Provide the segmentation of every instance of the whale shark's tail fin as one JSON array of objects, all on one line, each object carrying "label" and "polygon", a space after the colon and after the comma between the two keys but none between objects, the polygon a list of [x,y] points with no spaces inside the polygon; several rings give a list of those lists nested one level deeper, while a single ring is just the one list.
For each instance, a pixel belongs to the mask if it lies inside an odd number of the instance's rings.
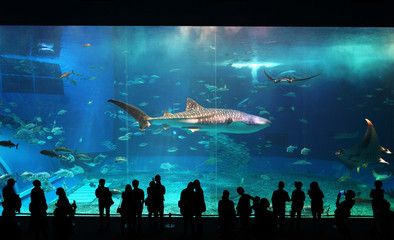
[{"label": "whale shark's tail fin", "polygon": [[111,99],[107,101],[110,102],[118,106],[124,110],[139,122],[140,131],[141,130],[143,130],[151,125],[148,120],[150,119],[150,117],[140,109],[134,106],[128,104],[121,101]]}]

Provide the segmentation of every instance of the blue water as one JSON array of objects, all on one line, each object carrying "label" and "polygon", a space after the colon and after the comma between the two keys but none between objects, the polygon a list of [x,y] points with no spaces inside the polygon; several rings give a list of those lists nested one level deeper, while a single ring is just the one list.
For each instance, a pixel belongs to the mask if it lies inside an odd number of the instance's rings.
[{"label": "blue water", "polygon": [[[19,150],[0,147],[0,156],[5,169],[17,180],[16,190],[24,195],[24,211],[27,212],[31,180],[21,176],[25,172],[47,172],[50,176],[46,190],[51,207],[55,198],[54,191],[55,187],[65,187],[70,198],[77,201],[79,213],[96,213],[97,203],[92,193],[99,178],[105,177],[111,189],[121,189],[135,178],[139,179],[144,190],[153,176],[159,172],[167,189],[165,212],[179,213],[177,202],[181,191],[189,181],[199,178],[206,193],[207,214],[216,214],[217,201],[224,189],[230,189],[232,199],[237,200],[235,188],[243,185],[248,193],[269,198],[279,180],[286,180],[286,190],[292,191],[294,180],[304,181],[304,191],[308,189],[310,181],[317,180],[325,193],[326,207],[332,213],[337,192],[342,189],[353,189],[360,193],[353,214],[370,215],[372,210],[366,202],[374,180],[372,169],[391,175],[393,165],[371,164],[357,173],[356,169],[348,170],[333,153],[340,148],[349,148],[361,142],[366,128],[365,117],[374,123],[381,145],[393,150],[394,85],[392,79],[394,75],[394,30],[389,28],[284,28],[188,27],[0,27],[0,77],[1,113],[0,140],[10,140],[19,144]],[[255,133],[233,134],[192,132],[177,128],[164,129],[154,125],[141,133],[133,118],[106,100],[114,98],[135,105],[151,116],[161,116],[166,111],[174,113],[184,111],[188,96],[206,108],[229,108],[264,117],[272,122],[271,126]],[[70,162],[40,154],[41,150],[52,150],[57,147],[65,147],[74,151],[71,155],[86,154],[90,160]],[[275,77],[291,75],[299,78],[319,74],[310,80],[292,83],[272,83],[264,74],[263,70]],[[39,91],[40,82],[43,76],[61,84],[62,93],[56,93],[50,81]],[[60,176],[55,173],[60,169],[73,170],[73,176]],[[383,182],[386,190],[394,189],[394,181],[390,177]],[[39,64],[49,63],[59,68],[56,73]],[[303,155],[299,152],[304,147],[310,149],[310,154]],[[33,79],[32,91],[26,82],[22,79]],[[289,145],[297,147],[292,154],[286,151]],[[60,79],[60,74],[70,72],[70,76]],[[91,198],[81,199],[82,194],[91,194]],[[381,155],[389,162],[394,157]],[[76,171],[75,166],[83,168],[83,172]],[[116,205],[120,196],[114,195]],[[393,196],[385,196],[393,203]],[[125,160],[119,162],[114,160],[120,157]],[[23,135],[20,130],[32,132]],[[5,177],[0,184],[5,185]],[[52,45],[46,48],[41,44]]]}]

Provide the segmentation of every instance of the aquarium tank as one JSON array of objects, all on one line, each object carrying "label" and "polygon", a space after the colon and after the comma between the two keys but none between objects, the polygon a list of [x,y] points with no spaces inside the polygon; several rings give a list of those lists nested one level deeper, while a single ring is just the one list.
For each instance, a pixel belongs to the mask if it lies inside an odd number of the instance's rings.
[{"label": "aquarium tank", "polygon": [[[334,214],[336,196],[340,190],[353,189],[356,194],[356,203],[352,211],[353,215],[372,216],[370,193],[375,180],[382,180],[387,199],[394,204],[393,158],[390,149],[394,149],[394,28],[307,27],[116,26],[0,26],[0,187],[4,186],[9,178],[17,179],[15,189],[22,199],[22,213],[28,213],[33,179],[40,179],[49,204],[48,212],[52,213],[56,199],[55,188],[64,187],[70,200],[76,200],[78,214],[98,214],[98,203],[94,193],[100,178],[105,178],[115,202],[110,211],[116,213],[125,185],[137,178],[145,194],[149,183],[156,174],[160,174],[165,188],[165,213],[179,214],[178,202],[181,190],[191,181],[199,179],[205,194],[208,215],[216,215],[218,202],[224,189],[230,190],[230,199],[238,201],[237,187],[242,186],[249,195],[270,198],[279,181],[284,181],[289,194],[293,191],[295,181],[303,181],[303,190],[307,192],[312,181],[317,181],[324,194],[324,217]],[[310,216],[310,200],[307,196],[303,215]]]}]

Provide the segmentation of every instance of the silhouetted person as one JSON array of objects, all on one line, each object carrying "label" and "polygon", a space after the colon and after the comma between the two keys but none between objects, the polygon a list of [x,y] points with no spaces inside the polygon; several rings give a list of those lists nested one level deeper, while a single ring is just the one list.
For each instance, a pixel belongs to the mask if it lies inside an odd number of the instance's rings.
[{"label": "silhouetted person", "polygon": [[201,187],[200,181],[196,179],[193,183],[194,187],[194,208],[193,206],[194,212],[196,227],[197,234],[201,235],[203,231],[202,222],[202,213],[206,211],[206,206],[203,189]]},{"label": "silhouetted person", "polygon": [[75,201],[71,204],[70,203],[63,188],[59,187],[56,191],[56,195],[58,195],[58,199],[55,205],[56,207],[54,211],[54,215],[55,239],[66,239],[70,237],[70,236],[73,232],[73,225],[72,220],[75,214],[75,212],[77,207]]},{"label": "silhouetted person", "polygon": [[139,185],[139,181],[137,180],[133,180],[132,183],[133,189],[132,191],[134,202],[135,215],[133,216],[134,218],[134,226],[139,233],[141,231],[142,221],[142,215],[144,200],[144,191],[138,187]]},{"label": "silhouetted person", "polygon": [[40,233],[42,233],[44,239],[48,239],[47,226],[47,208],[48,208],[44,192],[42,188],[41,187],[41,182],[38,180],[34,180],[33,183],[33,189],[31,190],[30,199],[31,197],[31,202],[29,206],[29,210],[31,213],[31,221],[30,226],[35,235],[35,239],[39,239],[40,237]]},{"label": "silhouetted person", "polygon": [[235,225],[235,221],[236,215],[233,201],[229,199],[230,194],[228,190],[224,190],[223,193],[221,201],[220,199],[218,205],[219,223],[220,227],[221,235],[224,239],[228,239],[232,234]]},{"label": "silhouetted person", "polygon": [[261,208],[260,201],[261,201],[260,197],[256,196],[252,199],[253,205],[252,203],[252,208],[254,212],[255,217],[254,220],[254,232],[256,236],[257,236],[260,231],[259,227],[259,223],[257,217],[257,216],[261,216]]},{"label": "silhouetted person", "polygon": [[[355,192],[352,190],[347,190],[346,192],[344,191],[340,191],[337,196],[336,204],[335,217],[337,229],[339,233],[343,235],[344,239],[351,239],[351,234],[349,226],[348,219],[349,218],[351,214],[351,210],[355,203],[354,196],[355,198]],[[343,194],[345,196],[345,200],[341,202],[340,203],[340,199]]]},{"label": "silhouetted person", "polygon": [[278,182],[278,189],[273,192],[272,196],[272,200],[273,212],[275,219],[279,225],[279,229],[282,230],[285,220],[285,214],[286,202],[291,200],[290,199],[288,192],[284,190],[285,185],[283,181]]},{"label": "silhouetted person", "polygon": [[10,236],[13,240],[18,238],[17,234],[19,231],[16,219],[16,212],[20,213],[21,204],[21,200],[19,196],[15,191],[14,188],[16,181],[12,178],[11,178],[7,180],[7,184],[4,187],[2,191],[3,200],[2,204],[3,210],[2,214],[3,226],[6,231],[2,234],[6,236]]},{"label": "silhouetted person", "polygon": [[276,221],[272,212],[268,210],[270,204],[267,198],[263,198],[258,202],[259,206],[257,211],[255,211],[256,233],[256,239],[270,239],[274,234]]},{"label": "silhouetted person", "polygon": [[295,189],[292,193],[291,200],[292,201],[291,208],[291,214],[290,212],[291,218],[291,229],[292,231],[294,227],[295,215],[297,215],[296,225],[296,229],[299,230],[300,228],[301,215],[301,211],[303,210],[305,198],[305,194],[302,190],[302,182],[297,181],[294,183]]},{"label": "silhouetted person", "polygon": [[106,215],[105,220],[107,229],[109,227],[110,219],[110,208],[113,204],[112,195],[108,187],[105,187],[105,179],[100,179],[99,181],[99,185],[96,190],[95,194],[98,199],[99,212],[100,224],[100,230],[103,226],[104,218],[104,209]]},{"label": "silhouetted person", "polygon": [[194,210],[195,202],[194,204],[195,199],[194,186],[193,182],[189,182],[186,188],[181,191],[180,199],[178,202],[178,207],[180,208],[180,212],[183,217],[184,225],[184,235],[186,235],[188,231],[189,226],[193,235],[194,231],[194,223],[193,218]]},{"label": "silhouetted person", "polygon": [[134,201],[132,192],[132,188],[130,184],[125,185],[125,190],[126,191],[122,192],[122,200],[120,208],[121,222],[122,226],[122,230],[126,230],[130,231],[131,226],[132,222],[132,217],[133,211],[135,214],[134,205]]},{"label": "silhouetted person", "polygon": [[154,196],[154,191],[155,183],[153,179],[151,182],[150,180],[149,186],[147,189],[147,196],[145,200],[145,205],[147,206],[148,216],[150,227],[152,227],[152,216],[155,210],[154,209],[154,199],[153,194]]},{"label": "silhouetted person", "polygon": [[161,231],[163,229],[163,225],[164,205],[164,196],[166,191],[165,187],[161,183],[161,176],[159,175],[154,176],[155,183],[153,191],[153,199],[154,209],[155,225],[157,225],[157,219],[159,215],[159,227]]},{"label": "silhouetted person", "polygon": [[241,233],[243,237],[248,238],[249,228],[248,230],[249,225],[250,217],[252,210],[250,203],[250,200],[254,199],[250,196],[251,195],[245,193],[245,190],[241,187],[237,187],[237,192],[240,196],[237,206],[236,207],[238,217],[239,215],[240,223]]},{"label": "silhouetted person", "polygon": [[382,187],[383,187],[383,183],[379,180],[376,180],[374,184],[375,185],[375,189],[372,189],[369,196],[372,198],[372,205],[373,215],[375,216],[381,212],[382,205],[385,203],[383,203],[384,199],[384,193],[385,193]]},{"label": "silhouetted person", "polygon": [[324,195],[319,186],[317,182],[314,181],[310,183],[310,189],[308,190],[308,194],[311,200],[311,210],[313,218],[313,227],[314,231],[318,230],[319,228],[320,223],[321,215],[323,212],[323,201]]}]

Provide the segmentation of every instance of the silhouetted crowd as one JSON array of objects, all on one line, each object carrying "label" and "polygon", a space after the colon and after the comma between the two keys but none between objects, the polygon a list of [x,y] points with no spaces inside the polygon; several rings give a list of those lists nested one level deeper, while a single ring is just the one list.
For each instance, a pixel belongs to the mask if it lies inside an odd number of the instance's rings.
[{"label": "silhouetted crowd", "polygon": [[[237,226],[240,234],[245,238],[260,238],[283,234],[286,220],[286,202],[291,202],[291,206],[288,232],[300,232],[302,227],[301,220],[301,212],[303,211],[306,195],[302,188],[304,183],[298,181],[294,182],[294,189],[291,195],[285,190],[285,182],[280,181],[277,189],[271,194],[272,212],[270,208],[270,201],[266,198],[254,197],[246,193],[243,187],[236,188],[239,197],[237,205],[230,199],[230,194],[229,190],[224,190],[221,199],[218,203],[218,223],[221,239],[231,239]],[[139,188],[139,180],[133,180],[131,185],[127,184],[121,195],[121,202],[116,210],[121,216],[122,233],[126,235],[142,233],[142,215],[144,204],[147,208],[149,228],[160,233],[163,229],[164,201],[166,190],[162,184],[160,175],[156,175],[151,181],[146,191],[146,198],[143,190]],[[203,227],[202,216],[206,209],[204,194],[200,181],[196,179],[188,183],[186,188],[181,191],[178,207],[183,218],[183,232],[185,240],[190,235],[199,237],[203,235]],[[375,188],[371,190],[370,195],[377,239],[390,239],[391,226],[394,215],[390,208],[390,204],[384,197],[383,183],[377,179],[375,183]],[[58,198],[55,204],[54,217],[54,239],[68,239],[74,232],[74,224],[73,220],[77,207],[76,202],[70,203],[64,189],[60,187],[55,191]],[[48,207],[43,189],[39,180],[34,180],[30,196],[29,210],[31,214],[30,227],[36,239],[43,238],[48,239],[47,211]],[[356,193],[352,190],[342,191],[338,193],[336,200],[335,221],[335,227],[343,239],[351,239],[352,237],[349,221],[351,210],[355,204]],[[14,189],[15,180],[11,178],[3,189],[3,199],[2,226],[10,232],[18,231],[18,226],[15,213],[19,213],[22,205],[21,199]],[[105,186],[105,179],[100,179],[95,194],[98,200],[99,216],[100,221],[99,230],[104,230],[110,228],[110,208],[114,203],[110,189]],[[311,211],[313,219],[313,232],[320,233],[320,221],[323,211],[323,203],[324,195],[317,182],[311,182],[307,194],[311,201]],[[254,212],[254,222],[250,220]]]}]

